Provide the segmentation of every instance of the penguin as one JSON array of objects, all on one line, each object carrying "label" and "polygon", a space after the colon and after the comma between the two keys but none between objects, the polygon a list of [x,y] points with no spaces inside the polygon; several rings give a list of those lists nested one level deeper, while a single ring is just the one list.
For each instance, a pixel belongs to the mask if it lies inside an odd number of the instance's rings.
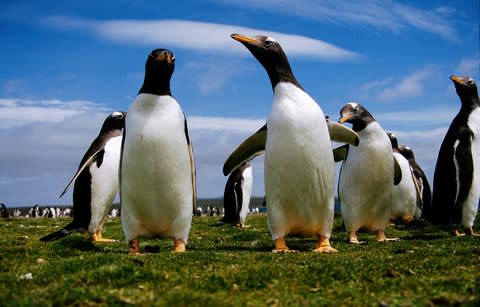
[{"label": "penguin", "polygon": [[230,223],[238,227],[245,227],[245,220],[249,210],[250,197],[251,197],[253,181],[252,172],[252,166],[250,161],[246,161],[232,172],[228,178],[225,186],[223,199],[225,212],[224,216],[221,221],[224,223]]},{"label": "penguin", "polygon": [[418,202],[416,211],[415,216],[417,218],[423,217],[428,214],[427,210],[429,210],[431,203],[431,190],[429,182],[423,170],[420,166],[416,161],[413,151],[410,147],[403,145],[399,145],[398,148],[399,153],[403,155],[408,161],[413,171],[416,184],[418,187],[421,196]]},{"label": "penguin", "polygon": [[240,145],[229,157],[224,165],[223,174],[227,174],[238,165],[265,150],[264,175],[268,227],[275,245],[273,252],[293,252],[287,245],[285,237],[289,235],[315,235],[319,238],[314,252],[327,253],[339,252],[329,244],[334,216],[334,199],[335,171],[330,137],[324,114],[321,108],[304,90],[293,74],[288,59],[279,43],[273,38],[266,36],[249,36],[232,33],[231,37],[245,46],[265,69],[269,77],[274,95],[272,107],[268,116],[266,125]]},{"label": "penguin", "polygon": [[[431,216],[427,217],[434,223],[444,225],[450,224],[461,225],[465,230],[465,234],[477,236],[473,229],[474,222],[478,208],[480,193],[480,106],[477,88],[474,80],[470,77],[451,76],[450,78],[453,82],[461,102],[461,108],[453,120],[441,144],[434,173],[431,212]],[[456,229],[451,234],[458,236],[463,235]]]},{"label": "penguin", "polygon": [[346,104],[340,111],[340,123],[351,123],[354,131],[358,134],[361,143],[356,147],[344,145],[344,155],[339,177],[338,190],[341,212],[350,243],[355,244],[364,243],[358,240],[358,230],[363,229],[375,231],[377,240],[381,242],[399,240],[395,238],[390,239],[385,236],[385,228],[391,217],[390,204],[392,200],[392,192],[394,185],[399,183],[401,179],[401,172],[393,157],[393,151],[389,138],[381,126],[368,111],[364,106],[352,102]]},{"label": "penguin", "polygon": [[102,228],[119,186],[119,181],[118,177],[121,145],[122,139],[122,129],[124,129],[126,112],[116,111],[111,114],[105,119],[98,135],[94,140],[84,155],[79,165],[78,170],[60,195],[61,198],[69,188],[73,185],[73,220],[67,225],[60,230],[43,237],[40,240],[45,242],[59,239],[75,231],[88,231],[90,238],[93,242],[114,242],[115,240],[107,239],[102,237]]},{"label": "penguin", "polygon": [[4,203],[0,203],[0,218],[9,218],[10,216],[9,210],[8,209]]},{"label": "penguin", "polygon": [[138,237],[161,237],[174,238],[172,252],[185,252],[196,203],[195,166],[192,145],[188,132],[187,121],[179,104],[171,94],[170,83],[175,64],[175,54],[167,49],[156,49],[151,51],[146,60],[144,81],[136,98],[129,109],[125,125],[120,171],[120,193],[122,229],[128,244],[130,254],[141,254]]},{"label": "penguin", "polygon": [[409,162],[400,152],[397,137],[392,133],[387,133],[390,140],[393,152],[393,156],[400,168],[401,174],[401,181],[393,187],[392,196],[392,201],[390,206],[391,214],[390,218],[392,221],[401,220],[408,223],[414,219],[417,207],[420,206],[421,198],[421,193],[418,186],[411,166]]}]

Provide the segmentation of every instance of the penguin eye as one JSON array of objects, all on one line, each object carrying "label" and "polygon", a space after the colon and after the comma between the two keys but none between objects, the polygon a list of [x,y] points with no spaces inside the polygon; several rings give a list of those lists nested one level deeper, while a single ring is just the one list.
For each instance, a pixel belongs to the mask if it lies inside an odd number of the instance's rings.
[{"label": "penguin eye", "polygon": [[273,42],[271,40],[267,39],[266,41],[265,39],[264,45],[267,47],[269,47],[273,45]]}]

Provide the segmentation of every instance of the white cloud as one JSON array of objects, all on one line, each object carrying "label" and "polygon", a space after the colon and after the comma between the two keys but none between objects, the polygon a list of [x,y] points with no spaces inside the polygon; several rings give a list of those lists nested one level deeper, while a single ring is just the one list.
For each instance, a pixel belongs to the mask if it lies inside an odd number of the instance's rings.
[{"label": "white cloud", "polygon": [[223,2],[228,4],[290,15],[298,16],[303,18],[310,19],[323,23],[329,23],[342,24],[349,23],[357,25],[364,25],[396,32],[407,29],[409,27],[414,27],[424,31],[436,34],[447,40],[457,40],[456,33],[452,25],[447,18],[454,10],[446,6],[434,8],[431,10],[423,10],[410,5],[401,4],[394,1],[378,1],[364,0],[356,1],[342,0],[332,1],[326,0],[322,1],[314,0],[285,1],[265,0],[224,0]]},{"label": "white cloud", "polygon": [[299,35],[286,34],[262,29],[257,29],[239,26],[182,20],[112,20],[106,21],[78,19],[67,17],[56,16],[42,19],[43,24],[61,29],[75,29],[91,31],[106,40],[126,44],[153,45],[171,46],[177,48],[191,49],[199,51],[218,51],[241,55],[247,55],[248,51],[229,37],[233,33],[240,33],[248,35],[266,34],[273,37],[280,42],[286,53],[290,56],[307,57],[334,61],[355,59],[361,57],[359,54],[328,43],[321,40]]},{"label": "white cloud", "polygon": [[480,54],[479,54],[474,55],[474,56],[462,59],[455,69],[456,73],[460,75],[466,75],[474,77],[479,77],[480,69]]},{"label": "white cloud", "polygon": [[56,123],[83,112],[92,111],[98,112],[107,110],[103,106],[89,101],[78,100],[68,101],[63,101],[54,99],[48,100],[32,100],[20,99],[0,98],[0,130],[8,128],[26,125],[32,123],[45,122]]},{"label": "white cloud", "polygon": [[417,70],[401,79],[393,77],[389,77],[382,80],[375,80],[367,83],[360,86],[360,90],[362,91],[362,97],[368,97],[369,99],[373,99],[381,101],[394,101],[402,98],[422,96],[425,91],[425,84],[430,81],[435,72],[434,68],[431,66],[427,66],[427,67]]}]

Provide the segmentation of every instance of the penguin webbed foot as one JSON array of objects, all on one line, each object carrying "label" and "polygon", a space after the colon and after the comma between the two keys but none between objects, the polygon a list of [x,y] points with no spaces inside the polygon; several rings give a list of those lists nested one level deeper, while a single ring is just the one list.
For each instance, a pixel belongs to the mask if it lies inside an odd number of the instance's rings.
[{"label": "penguin webbed foot", "polygon": [[90,238],[93,243],[97,242],[110,243],[119,242],[119,240],[104,238],[103,239],[101,231],[98,231],[95,233],[90,234]]},{"label": "penguin webbed foot", "polygon": [[175,239],[174,241],[174,245],[172,249],[172,253],[182,253],[186,251],[186,247],[185,243],[183,239]]},{"label": "penguin webbed foot", "polygon": [[287,247],[284,236],[279,238],[275,239],[275,249],[272,250],[272,253],[295,253],[296,251],[297,250],[293,250]]},{"label": "penguin webbed foot", "polygon": [[128,242],[129,246],[129,254],[134,255],[140,255],[141,253],[139,245],[139,243],[138,239],[133,239]]},{"label": "penguin webbed foot", "polygon": [[398,238],[387,238],[385,235],[384,230],[377,230],[376,233],[377,241],[380,242],[389,242],[400,241],[400,239]]},{"label": "penguin webbed foot", "polygon": [[349,243],[354,244],[361,245],[359,244],[364,244],[367,242],[363,241],[360,241],[358,240],[358,236],[356,231],[351,231],[353,232],[349,232]]},{"label": "penguin webbed foot", "polygon": [[467,228],[465,230],[465,234],[471,236],[480,237],[480,234],[479,233],[475,233],[472,227]]},{"label": "penguin webbed foot", "polygon": [[339,251],[331,246],[328,238],[324,236],[319,236],[319,240],[317,246],[313,251],[315,253],[338,253]]}]

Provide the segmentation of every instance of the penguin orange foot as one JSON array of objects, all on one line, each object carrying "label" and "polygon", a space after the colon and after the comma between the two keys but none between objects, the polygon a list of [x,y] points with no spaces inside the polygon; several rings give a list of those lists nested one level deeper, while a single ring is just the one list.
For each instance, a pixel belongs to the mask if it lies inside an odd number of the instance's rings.
[{"label": "penguin orange foot", "polygon": [[284,237],[280,237],[275,240],[275,249],[271,251],[274,253],[289,253],[296,252],[295,250],[291,250],[291,249],[287,247]]},{"label": "penguin orange foot", "polygon": [[383,230],[377,230],[376,233],[377,240],[378,242],[382,242],[399,241],[401,239],[397,238],[387,238]]},{"label": "penguin orange foot", "polygon": [[319,240],[317,246],[313,251],[313,252],[318,253],[336,253],[339,251],[330,245],[329,238],[324,236],[319,235]]},{"label": "penguin orange foot", "polygon": [[360,241],[358,240],[358,236],[356,231],[351,231],[353,232],[349,232],[349,242],[352,244],[362,244],[366,243],[364,241]]},{"label": "penguin orange foot", "polygon": [[176,253],[185,252],[186,250],[185,242],[181,239],[178,239],[174,240],[174,245],[172,249],[172,252]]},{"label": "penguin orange foot", "polygon": [[465,231],[466,235],[475,236],[480,236],[480,234],[479,233],[475,233],[472,227],[468,227],[470,228],[466,228]]},{"label": "penguin orange foot", "polygon": [[135,255],[139,255],[141,253],[140,250],[139,243],[138,239],[133,239],[128,242],[129,246],[129,254]]},{"label": "penguin orange foot", "polygon": [[96,233],[91,234],[90,237],[92,242],[105,242],[107,243],[118,242],[118,240],[112,239],[103,238],[102,235],[101,231],[96,231]]}]

